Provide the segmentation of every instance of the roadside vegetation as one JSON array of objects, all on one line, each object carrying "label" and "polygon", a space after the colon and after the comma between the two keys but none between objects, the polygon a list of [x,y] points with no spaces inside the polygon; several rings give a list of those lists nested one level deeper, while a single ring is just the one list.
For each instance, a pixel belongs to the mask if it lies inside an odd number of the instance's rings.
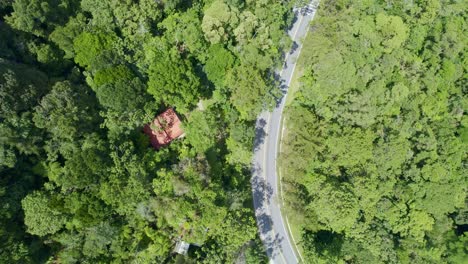
[{"label": "roadside vegetation", "polygon": [[466,1],[339,1],[322,1],[308,37],[304,45],[308,48],[300,60],[304,65],[299,89],[286,110],[286,132],[283,139],[281,158],[286,203],[296,229],[300,231],[299,243],[307,263],[466,263],[468,259],[467,151],[468,143],[466,45]]},{"label": "roadside vegetation", "polygon": [[[0,230],[0,263],[175,263],[231,263],[242,259],[249,263],[267,263],[264,250],[258,238],[251,198],[250,171],[255,119],[258,113],[275,101],[279,92],[272,73],[281,63],[283,50],[291,45],[285,32],[292,19],[292,7],[295,1],[254,0],[159,0],[1,0],[0,5]],[[171,107],[181,116],[186,136],[157,151],[151,148],[142,128],[158,114]],[[192,244],[188,256],[177,256],[171,252],[179,239]]]}]

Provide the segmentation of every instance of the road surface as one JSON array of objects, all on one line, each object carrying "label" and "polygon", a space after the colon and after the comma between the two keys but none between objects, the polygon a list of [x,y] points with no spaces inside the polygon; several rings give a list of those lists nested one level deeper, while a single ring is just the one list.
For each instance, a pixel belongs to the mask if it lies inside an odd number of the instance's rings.
[{"label": "road surface", "polygon": [[278,149],[282,114],[288,89],[291,81],[298,56],[302,47],[300,41],[305,37],[308,30],[310,22],[314,17],[317,4],[310,4],[310,5],[295,12],[297,18],[288,33],[294,42],[293,49],[286,55],[283,69],[278,73],[280,78],[282,90],[284,95],[278,103],[273,112],[264,112],[259,115],[257,119],[252,174],[252,188],[254,205],[260,236],[264,244],[271,263],[289,263],[293,264],[301,262],[292,239],[289,235],[288,228],[288,224],[283,219],[280,209],[280,193],[281,189],[277,174],[277,166],[276,161],[278,154]]}]

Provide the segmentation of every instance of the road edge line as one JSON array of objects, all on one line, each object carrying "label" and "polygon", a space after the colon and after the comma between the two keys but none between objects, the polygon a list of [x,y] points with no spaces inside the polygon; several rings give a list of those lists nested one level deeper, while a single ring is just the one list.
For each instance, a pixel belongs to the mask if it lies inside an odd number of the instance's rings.
[{"label": "road edge line", "polygon": [[[284,117],[283,113],[286,106],[287,98],[290,93],[286,93],[284,100],[284,104],[281,110],[280,130],[279,143],[279,152],[281,152],[282,144],[283,140],[284,124]],[[289,222],[288,215],[286,214],[280,214],[285,218],[288,229],[288,233],[294,243],[294,249],[298,254],[303,264],[304,263],[304,259],[299,249],[291,229]],[[282,185],[282,173],[280,167],[276,162],[277,167],[276,170],[279,176],[280,194],[279,192],[281,202],[284,206],[283,190]],[[289,90],[294,74],[297,65],[297,61],[294,65],[292,73],[293,74],[287,85]],[[316,1],[317,4],[315,8],[314,14],[312,17],[311,22],[315,17],[317,11],[320,1]],[[302,50],[304,42],[302,43],[298,53],[297,60],[299,60]],[[309,33],[309,30],[307,30],[303,38],[304,38],[304,41]],[[279,157],[280,153],[277,153],[277,157]],[[297,29],[296,32],[297,35]],[[281,207],[280,210],[281,212]]]}]

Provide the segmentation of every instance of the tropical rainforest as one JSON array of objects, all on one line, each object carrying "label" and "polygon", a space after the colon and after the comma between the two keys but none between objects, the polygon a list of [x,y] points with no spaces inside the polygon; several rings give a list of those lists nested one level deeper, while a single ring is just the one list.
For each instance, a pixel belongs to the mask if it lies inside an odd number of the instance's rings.
[{"label": "tropical rainforest", "polygon": [[[273,71],[280,65],[284,51],[292,45],[285,31],[292,22],[294,1],[258,0],[0,0],[0,263],[232,263],[239,260],[248,263],[265,263],[267,259],[258,236],[252,206],[250,171],[255,119],[259,112],[274,103],[279,94]],[[150,146],[148,137],[143,134],[143,126],[169,107],[175,109],[182,120],[185,137],[157,151]],[[173,254],[175,244],[181,240],[191,244],[187,256]]]},{"label": "tropical rainforest", "polygon": [[283,177],[288,207],[299,226],[301,236],[297,239],[306,263],[468,263],[468,175],[467,152],[468,148],[467,45],[467,1],[449,0],[391,1],[382,0],[334,0],[321,2],[319,10],[304,45],[300,86],[287,110],[286,129],[281,156],[282,166],[286,168]]}]

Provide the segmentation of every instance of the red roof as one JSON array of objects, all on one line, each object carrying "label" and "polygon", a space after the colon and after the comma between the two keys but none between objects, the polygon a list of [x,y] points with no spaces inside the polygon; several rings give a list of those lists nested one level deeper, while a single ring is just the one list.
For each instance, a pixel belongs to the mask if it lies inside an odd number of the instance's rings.
[{"label": "red roof", "polygon": [[183,135],[183,131],[181,127],[181,122],[177,115],[173,109],[169,109],[164,112],[155,118],[152,123],[145,125],[144,129],[144,133],[148,135],[150,138],[151,143],[154,148],[158,149],[163,146],[168,144],[175,139]]}]

